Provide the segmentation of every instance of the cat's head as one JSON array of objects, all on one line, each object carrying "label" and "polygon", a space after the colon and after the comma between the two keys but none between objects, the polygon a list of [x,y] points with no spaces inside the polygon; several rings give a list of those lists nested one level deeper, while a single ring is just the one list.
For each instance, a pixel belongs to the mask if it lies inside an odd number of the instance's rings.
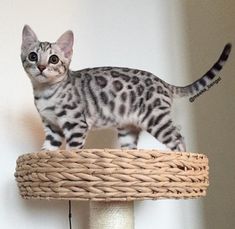
[{"label": "cat's head", "polygon": [[35,34],[31,28],[26,24],[23,29],[22,37],[21,56],[22,63],[25,70],[30,78],[32,82],[35,86],[39,86],[45,84],[51,85],[58,82],[63,80],[66,76],[71,61],[72,53],[73,42],[74,40],[72,31],[68,31],[61,35],[58,40],[54,43],[44,42],[40,42]]}]

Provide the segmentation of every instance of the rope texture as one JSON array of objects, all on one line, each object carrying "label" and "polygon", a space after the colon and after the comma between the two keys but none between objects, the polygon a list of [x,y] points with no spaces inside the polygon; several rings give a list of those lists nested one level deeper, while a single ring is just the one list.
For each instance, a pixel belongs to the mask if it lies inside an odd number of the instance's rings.
[{"label": "rope texture", "polygon": [[18,158],[15,175],[22,198],[27,199],[55,199],[78,200],[107,201],[125,201],[151,199],[159,199],[168,198],[172,199],[187,198],[196,198],[206,195],[206,190],[209,184],[208,177],[208,158],[203,154],[168,152],[153,150],[127,150],[105,149],[84,149],[73,151],[45,151],[23,155]]}]

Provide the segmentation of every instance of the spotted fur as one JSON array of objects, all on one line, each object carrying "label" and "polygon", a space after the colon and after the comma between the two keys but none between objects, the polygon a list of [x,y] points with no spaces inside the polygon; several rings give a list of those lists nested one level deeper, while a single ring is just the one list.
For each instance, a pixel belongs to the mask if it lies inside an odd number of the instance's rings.
[{"label": "spotted fur", "polygon": [[82,148],[84,144],[88,131],[93,128],[114,127],[118,129],[118,137],[122,148],[136,148],[140,130],[145,130],[151,134],[170,149],[177,151],[185,151],[185,146],[183,138],[178,129],[174,126],[170,115],[173,98],[177,96],[181,97],[194,95],[204,88],[215,79],[216,75],[222,68],[229,55],[231,48],[230,44],[226,45],[219,59],[205,75],[193,83],[185,87],[176,87],[165,82],[151,73],[137,69],[114,67],[99,67],[74,71],[68,70],[72,56],[73,34],[71,31],[67,31],[54,43],[44,42],[40,42],[29,26],[24,26],[23,33],[22,50],[21,55],[23,66],[25,70],[32,82],[34,92],[35,104],[42,119],[46,135],[43,149],[50,150],[57,150],[62,144],[63,139],[66,139],[66,148]]}]

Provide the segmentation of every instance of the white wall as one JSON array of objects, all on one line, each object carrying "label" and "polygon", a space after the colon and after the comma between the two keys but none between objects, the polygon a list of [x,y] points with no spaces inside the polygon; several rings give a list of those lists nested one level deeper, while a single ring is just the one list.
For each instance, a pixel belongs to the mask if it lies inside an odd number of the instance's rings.
[{"label": "white wall", "polygon": [[[179,0],[134,0],[102,0],[98,1],[86,0],[36,1],[28,0],[16,1],[0,0],[0,7],[0,140],[1,157],[0,164],[0,195],[1,199],[0,214],[1,228],[17,228],[21,229],[34,228],[67,228],[67,203],[58,201],[24,201],[19,197],[14,178],[14,171],[16,158],[23,153],[39,150],[43,139],[42,128],[39,117],[34,106],[31,85],[24,72],[19,59],[22,27],[27,23],[36,31],[40,39],[53,41],[63,32],[68,29],[72,29],[75,34],[74,56],[72,64],[72,69],[105,65],[112,65],[134,67],[151,71],[170,83],[181,85],[189,83],[204,73],[217,57],[223,46],[227,41],[235,42],[235,5],[232,0],[185,1]],[[178,101],[174,107],[174,115],[176,122],[182,126],[182,132],[185,136],[189,151],[200,151],[208,154],[211,164],[211,185],[207,198],[203,201],[199,200],[183,201],[153,201],[137,202],[135,208],[137,229],[153,229],[157,228],[172,229],[231,229],[235,223],[234,174],[234,146],[235,123],[233,119],[235,112],[234,97],[235,73],[233,65],[235,58],[233,53],[229,63],[221,74],[222,82],[213,88],[191,105],[186,98]],[[73,218],[74,228],[87,229],[87,222],[88,208],[86,203],[73,203]],[[89,136],[87,147],[114,147],[116,143],[115,133],[108,131],[104,131],[106,138],[96,141],[100,133],[94,132]],[[156,143],[151,136],[143,134],[139,146],[147,148],[155,147]]]}]

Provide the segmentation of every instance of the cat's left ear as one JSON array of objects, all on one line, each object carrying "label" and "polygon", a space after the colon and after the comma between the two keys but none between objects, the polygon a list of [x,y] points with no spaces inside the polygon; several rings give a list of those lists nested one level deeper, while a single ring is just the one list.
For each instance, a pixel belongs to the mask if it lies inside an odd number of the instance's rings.
[{"label": "cat's left ear", "polygon": [[73,50],[73,46],[74,40],[73,32],[69,30],[70,31],[66,31],[64,34],[63,33],[60,37],[56,42],[56,43],[64,53],[65,57],[67,58],[71,58]]}]

